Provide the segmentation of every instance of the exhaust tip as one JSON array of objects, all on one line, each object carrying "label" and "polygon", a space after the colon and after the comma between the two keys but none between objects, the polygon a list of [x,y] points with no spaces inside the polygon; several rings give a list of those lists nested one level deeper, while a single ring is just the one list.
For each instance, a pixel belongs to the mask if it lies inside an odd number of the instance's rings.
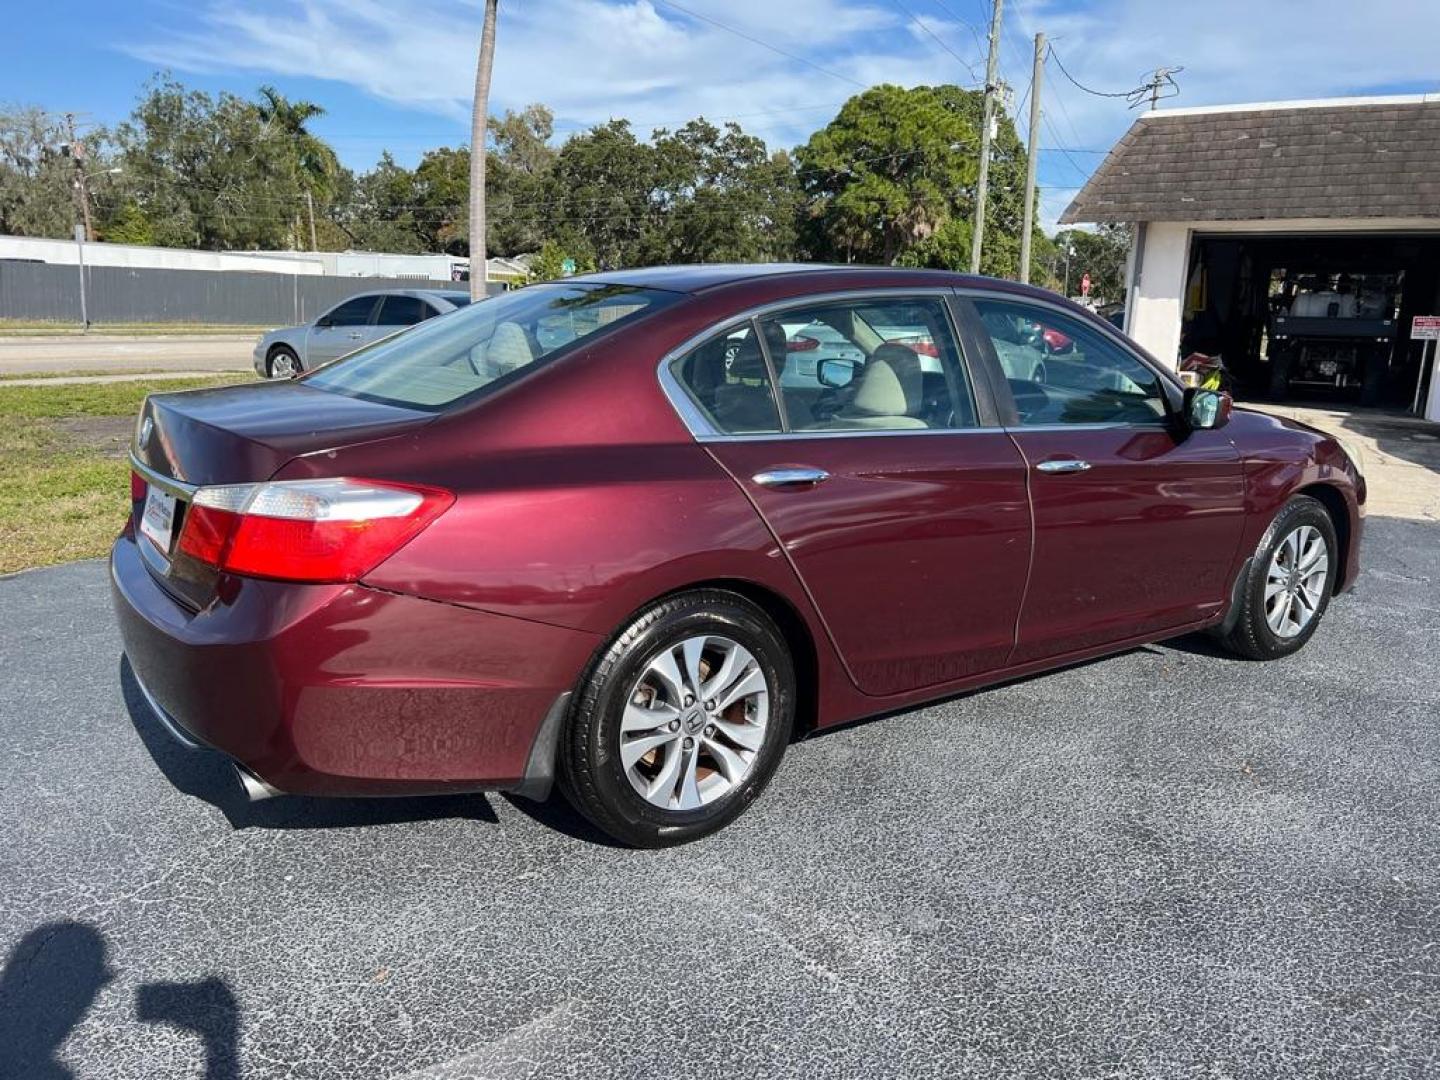
[{"label": "exhaust tip", "polygon": [[238,781],[247,799],[253,803],[284,794],[280,790],[270,785],[236,763],[233,767]]}]

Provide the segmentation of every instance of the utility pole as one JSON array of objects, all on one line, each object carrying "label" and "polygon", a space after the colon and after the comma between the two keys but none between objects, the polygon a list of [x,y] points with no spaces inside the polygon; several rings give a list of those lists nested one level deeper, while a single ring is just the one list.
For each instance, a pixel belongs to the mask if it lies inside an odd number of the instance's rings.
[{"label": "utility pole", "polygon": [[995,124],[996,96],[998,88],[998,66],[1003,0],[993,0],[993,11],[990,29],[980,158],[970,265],[970,272],[975,275],[980,271],[992,135],[992,129]]},{"label": "utility pole", "polygon": [[1041,96],[1045,55],[1045,36],[1043,32],[1036,34],[1030,105],[1026,184],[1020,255],[1019,279],[1023,284],[1030,281],[1030,261],[1035,203],[1041,112]]},{"label": "utility pole", "polygon": [[95,237],[84,170],[84,149],[77,140],[74,113],[65,113],[69,153],[75,169],[74,192],[78,203],[87,241],[94,242]]},{"label": "utility pole", "polygon": [[308,213],[311,251],[318,251],[318,246],[312,193],[307,190],[304,194]]},{"label": "utility pole", "polygon": [[472,300],[484,299],[486,292],[488,265],[486,245],[486,130],[488,115],[488,101],[493,65],[498,7],[498,0],[485,0],[481,38],[477,62],[472,113],[470,176],[470,293]]}]

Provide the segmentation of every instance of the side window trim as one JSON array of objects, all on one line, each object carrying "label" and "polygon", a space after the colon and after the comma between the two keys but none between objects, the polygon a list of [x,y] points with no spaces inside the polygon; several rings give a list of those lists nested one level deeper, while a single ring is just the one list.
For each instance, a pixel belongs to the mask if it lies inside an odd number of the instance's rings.
[{"label": "side window trim", "polygon": [[1013,402],[1006,387],[1004,394],[995,384],[992,367],[999,367],[992,363],[991,346],[988,336],[977,332],[980,322],[969,297],[954,289],[948,299],[951,317],[955,324],[962,356],[975,397],[978,424],[991,427],[1007,427],[1012,416],[1007,415],[1007,410],[1013,410]]},{"label": "side window trim", "polygon": [[749,320],[750,329],[760,349],[766,368],[771,397],[777,411],[781,435],[788,435],[792,433],[784,394],[780,384],[780,374],[761,325],[759,316],[753,314]]}]

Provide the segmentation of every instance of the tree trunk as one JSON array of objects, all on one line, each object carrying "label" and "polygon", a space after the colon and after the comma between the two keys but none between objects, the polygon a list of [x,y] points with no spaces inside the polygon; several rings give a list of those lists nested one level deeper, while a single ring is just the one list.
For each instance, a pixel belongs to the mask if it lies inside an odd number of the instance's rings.
[{"label": "tree trunk", "polygon": [[486,245],[485,189],[486,163],[486,133],[489,93],[493,63],[498,0],[485,0],[485,11],[476,73],[472,120],[470,178],[470,293],[473,301],[485,297],[487,258]]}]

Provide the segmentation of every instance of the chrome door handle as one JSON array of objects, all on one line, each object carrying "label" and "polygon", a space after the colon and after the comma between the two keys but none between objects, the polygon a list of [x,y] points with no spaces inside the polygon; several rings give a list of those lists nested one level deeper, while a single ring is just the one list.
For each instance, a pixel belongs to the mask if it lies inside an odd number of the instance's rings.
[{"label": "chrome door handle", "polygon": [[363,332],[356,331],[348,334],[349,340],[360,340],[363,336]]},{"label": "chrome door handle", "polygon": [[812,486],[818,484],[828,479],[830,474],[822,469],[811,467],[777,467],[760,471],[753,475],[752,480],[759,485],[772,488],[779,487]]},{"label": "chrome door handle", "polygon": [[1052,474],[1060,474],[1077,473],[1087,471],[1091,468],[1091,464],[1087,461],[1071,459],[1053,460],[1041,462],[1036,466],[1039,471]]}]

